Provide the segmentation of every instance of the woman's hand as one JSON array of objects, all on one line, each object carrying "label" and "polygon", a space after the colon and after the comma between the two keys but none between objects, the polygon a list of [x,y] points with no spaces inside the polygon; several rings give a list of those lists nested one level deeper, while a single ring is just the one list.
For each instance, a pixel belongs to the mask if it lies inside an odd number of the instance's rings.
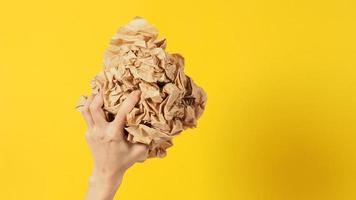
[{"label": "woman's hand", "polygon": [[89,97],[83,109],[82,114],[88,126],[88,130],[85,135],[93,157],[94,163],[93,171],[89,181],[89,190],[87,196],[87,200],[93,200],[112,199],[121,183],[125,171],[136,162],[144,161],[147,157],[148,147],[143,144],[134,144],[128,143],[124,137],[124,128],[127,114],[132,110],[139,99],[140,91],[133,91],[121,105],[115,119],[111,122],[107,122],[104,112],[102,108],[103,104],[103,100],[101,94]]}]

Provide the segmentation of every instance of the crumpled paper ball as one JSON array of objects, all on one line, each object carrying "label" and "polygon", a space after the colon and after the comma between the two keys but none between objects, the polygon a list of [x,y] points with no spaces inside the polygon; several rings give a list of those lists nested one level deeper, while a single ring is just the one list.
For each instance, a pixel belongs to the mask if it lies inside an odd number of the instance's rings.
[{"label": "crumpled paper ball", "polygon": [[[206,104],[206,94],[203,89],[197,86],[190,77],[184,74],[184,58],[178,54],[170,54],[165,51],[166,45],[166,39],[158,39],[158,30],[144,19],[136,17],[126,25],[120,28],[112,38],[108,48],[104,55],[104,70],[95,76],[91,82],[92,93],[95,94],[102,92],[104,104],[103,108],[108,121],[112,121],[116,114],[120,105],[126,98],[129,93],[135,90],[141,90],[140,101],[127,116],[126,126],[125,128],[128,141],[134,143],[142,143],[148,145],[149,149],[149,153],[148,157],[164,157],[166,154],[166,149],[172,146],[172,139],[185,129],[196,127],[198,118],[202,115]],[[77,105],[78,111],[82,108],[87,98],[86,96],[82,96]]]}]

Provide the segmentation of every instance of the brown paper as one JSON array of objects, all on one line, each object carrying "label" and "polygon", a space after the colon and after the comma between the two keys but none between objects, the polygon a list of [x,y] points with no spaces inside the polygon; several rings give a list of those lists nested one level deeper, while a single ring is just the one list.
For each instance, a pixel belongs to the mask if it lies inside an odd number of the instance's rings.
[{"label": "brown paper", "polygon": [[[135,18],[130,22],[119,29],[117,33],[113,36],[104,56],[104,70],[91,80],[92,93],[95,94],[101,91],[103,92],[104,104],[103,108],[109,121],[113,119],[120,105],[125,99],[129,93],[137,89],[141,91],[141,97],[139,102],[136,106],[127,116],[126,128],[128,141],[134,143],[140,142],[149,146],[149,157],[162,157],[166,155],[166,149],[171,146],[173,137],[179,134],[182,130],[195,127],[197,123],[197,119],[202,115],[206,102],[206,95],[202,88],[198,87],[191,78],[184,74],[184,58],[178,54],[170,54],[165,51],[166,45],[166,39],[158,39],[158,30],[142,18]],[[77,105],[79,112],[84,105],[87,98],[82,96]]]}]

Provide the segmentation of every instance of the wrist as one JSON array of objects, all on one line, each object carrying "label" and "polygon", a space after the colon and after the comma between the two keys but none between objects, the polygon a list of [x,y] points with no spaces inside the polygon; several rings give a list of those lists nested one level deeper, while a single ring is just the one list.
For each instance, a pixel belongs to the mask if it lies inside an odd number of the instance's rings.
[{"label": "wrist", "polygon": [[90,196],[94,196],[96,197],[92,199],[99,200],[112,200],[121,183],[123,176],[123,172],[110,174],[104,173],[96,170],[95,169],[89,179],[89,190]]},{"label": "wrist", "polygon": [[89,179],[89,185],[92,186],[101,186],[109,188],[113,187],[118,187],[121,183],[123,176],[123,172],[111,174],[96,172],[98,171],[93,171],[93,172]]},{"label": "wrist", "polygon": [[108,170],[103,168],[95,167],[94,165],[94,168],[90,177],[89,182],[95,184],[114,185],[120,184],[125,172],[125,170],[121,169],[112,170]]},{"label": "wrist", "polygon": [[97,182],[90,181],[89,183],[89,187],[88,191],[87,200],[111,200],[113,199],[118,188],[118,186],[113,185],[109,185],[101,183],[95,183]]}]

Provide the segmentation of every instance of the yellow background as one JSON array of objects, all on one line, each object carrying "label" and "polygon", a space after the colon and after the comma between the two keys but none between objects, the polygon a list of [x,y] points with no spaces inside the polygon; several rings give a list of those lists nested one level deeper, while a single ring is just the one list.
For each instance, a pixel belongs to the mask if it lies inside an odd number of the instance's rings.
[{"label": "yellow background", "polygon": [[208,92],[208,105],[197,129],[186,131],[175,140],[175,145],[164,159],[151,159],[128,170],[116,199],[194,200],[198,199],[249,200],[281,200],[356,199],[356,3],[351,0],[257,0],[235,1],[230,0],[208,1],[183,0],[177,1],[69,1],[12,1],[0,0],[0,200],[44,200],[83,199],[91,166],[91,158],[84,139],[85,123],[73,107],[81,94],[88,94],[90,90],[89,81],[102,68],[102,55],[116,29],[135,16],[142,16],[158,27],[162,35],[168,38],[168,51],[182,53],[186,59],[186,72]]}]

